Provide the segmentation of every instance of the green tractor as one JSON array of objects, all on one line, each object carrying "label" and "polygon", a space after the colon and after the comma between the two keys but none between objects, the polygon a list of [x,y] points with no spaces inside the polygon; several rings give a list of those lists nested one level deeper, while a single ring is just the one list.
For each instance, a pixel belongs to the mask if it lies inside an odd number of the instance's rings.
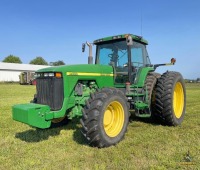
[{"label": "green tractor", "polygon": [[[122,140],[126,132],[129,121],[129,116],[133,114],[139,117],[146,117],[153,118],[161,124],[172,126],[180,125],[183,120],[185,114],[186,96],[184,81],[180,73],[172,71],[168,71],[161,75],[155,72],[157,67],[167,65],[172,65],[176,62],[174,58],[171,59],[171,63],[165,64],[159,64],[151,65],[149,57],[146,48],[148,42],[140,36],[129,34],[112,36],[96,40],[92,43],[83,44],[82,49],[84,51],[87,44],[89,48],[88,64],[62,66],[56,67],[50,67],[43,69],[37,71],[36,86],[36,94],[33,99],[32,103],[14,105],[12,109],[13,119],[37,128],[47,128],[57,123],[61,123],[67,119],[80,118],[80,122],[82,126],[82,134],[88,141],[91,146],[102,148],[117,144],[118,142]],[[92,49],[92,44],[96,45],[96,51],[95,64],[93,64]]]}]

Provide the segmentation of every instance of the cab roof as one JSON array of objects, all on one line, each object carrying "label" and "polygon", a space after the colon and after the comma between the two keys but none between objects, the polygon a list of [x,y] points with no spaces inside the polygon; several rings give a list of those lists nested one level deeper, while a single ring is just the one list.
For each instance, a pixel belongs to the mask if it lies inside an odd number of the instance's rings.
[{"label": "cab roof", "polygon": [[133,39],[134,40],[138,41],[146,45],[148,45],[148,41],[144,39],[143,38],[142,36],[138,36],[133,34],[122,34],[120,35],[111,36],[95,40],[93,43],[96,44],[100,44],[107,41],[111,41],[115,40],[126,39],[127,36],[130,35]]}]

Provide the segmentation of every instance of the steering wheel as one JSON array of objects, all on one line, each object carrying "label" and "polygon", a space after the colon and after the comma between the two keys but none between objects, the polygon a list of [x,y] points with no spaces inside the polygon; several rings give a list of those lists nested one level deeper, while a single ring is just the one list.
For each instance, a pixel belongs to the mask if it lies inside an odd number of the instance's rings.
[{"label": "steering wheel", "polygon": [[112,58],[113,54],[108,54],[108,57],[111,58]]},{"label": "steering wheel", "polygon": [[[108,57],[111,58],[113,57],[113,54],[108,54]],[[116,55],[118,60],[119,56],[119,55]]]}]

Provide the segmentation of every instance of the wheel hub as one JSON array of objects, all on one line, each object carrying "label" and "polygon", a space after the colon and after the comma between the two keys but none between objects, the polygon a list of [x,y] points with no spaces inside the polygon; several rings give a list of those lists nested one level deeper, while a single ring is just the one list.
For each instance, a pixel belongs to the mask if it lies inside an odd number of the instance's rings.
[{"label": "wheel hub", "polygon": [[106,133],[109,137],[114,137],[118,135],[121,131],[123,127],[124,121],[124,110],[121,104],[117,101],[112,101],[107,107],[104,113],[104,120],[103,118],[104,129]]},{"label": "wheel hub", "polygon": [[184,105],[184,96],[182,84],[179,82],[177,82],[174,89],[173,98],[173,107],[175,115],[177,118],[180,118],[182,114]]},{"label": "wheel hub", "polygon": [[113,115],[111,111],[110,110],[106,110],[104,117],[104,125],[107,126],[110,124],[111,124],[113,117]]}]

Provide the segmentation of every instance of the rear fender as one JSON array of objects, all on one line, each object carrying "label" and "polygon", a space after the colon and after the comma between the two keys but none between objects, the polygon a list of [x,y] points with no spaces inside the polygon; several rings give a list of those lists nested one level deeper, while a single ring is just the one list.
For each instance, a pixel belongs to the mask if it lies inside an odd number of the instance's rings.
[{"label": "rear fender", "polygon": [[140,67],[138,71],[136,76],[135,83],[134,84],[138,87],[144,87],[146,78],[148,73],[154,71],[153,67]]}]

